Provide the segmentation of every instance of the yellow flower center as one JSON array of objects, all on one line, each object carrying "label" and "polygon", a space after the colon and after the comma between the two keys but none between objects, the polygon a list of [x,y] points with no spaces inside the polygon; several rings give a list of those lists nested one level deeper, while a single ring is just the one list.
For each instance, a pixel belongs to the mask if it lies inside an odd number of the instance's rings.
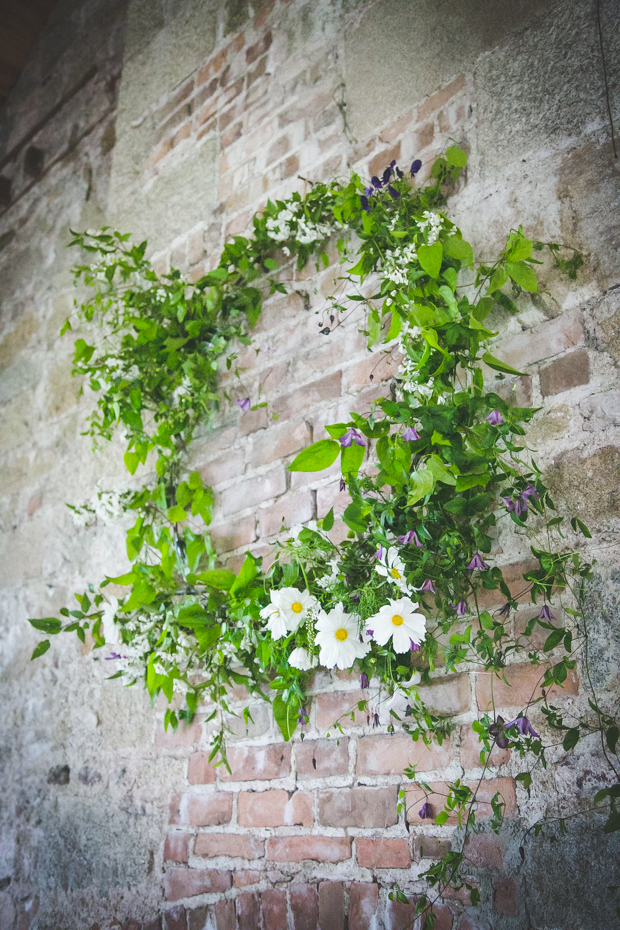
[{"label": "yellow flower center", "polygon": [[345,641],[348,637],[348,631],[344,628],[339,628],[335,633],[336,639],[340,641]]},{"label": "yellow flower center", "polygon": [[300,613],[303,611],[303,607],[301,603],[299,602],[293,602],[291,606],[291,610],[296,613]]},{"label": "yellow flower center", "polygon": [[400,573],[396,568],[392,568],[390,571],[392,576],[397,580],[401,579],[401,575]]},{"label": "yellow flower center", "polygon": [[392,621],[393,625],[398,626],[402,625],[404,621],[403,622],[403,617],[397,614],[392,616]]}]

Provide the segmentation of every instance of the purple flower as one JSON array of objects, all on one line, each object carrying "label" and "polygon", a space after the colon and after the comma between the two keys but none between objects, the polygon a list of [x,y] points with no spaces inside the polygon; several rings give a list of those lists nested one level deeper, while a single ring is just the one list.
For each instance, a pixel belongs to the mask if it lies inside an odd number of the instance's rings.
[{"label": "purple flower", "polygon": [[398,541],[402,544],[410,544],[414,543],[418,548],[423,548],[423,545],[420,540],[416,532],[411,530],[403,535],[398,537]]},{"label": "purple flower", "polygon": [[505,602],[507,603],[498,611],[497,610],[498,616],[504,617],[508,616],[510,612],[511,606],[509,602]]},{"label": "purple flower", "polygon": [[525,502],[529,497],[533,497],[537,502],[540,498],[538,493],[536,489],[532,484],[528,484],[526,488],[521,494],[521,499]]},{"label": "purple flower", "polygon": [[407,427],[402,434],[402,438],[404,442],[411,442],[416,441],[420,439],[419,435],[414,427]]},{"label": "purple flower", "polygon": [[364,690],[369,688],[369,679],[367,674],[363,672],[360,676],[360,687],[363,691]]},{"label": "purple flower", "polygon": [[476,553],[466,567],[469,571],[480,570],[484,571],[489,569],[489,565],[482,559],[479,553]]},{"label": "purple flower", "polygon": [[399,179],[401,179],[405,176],[404,175],[400,168],[396,167],[395,170],[397,175]]},{"label": "purple flower", "polygon": [[250,399],[251,398],[247,397],[243,399],[235,402],[238,407],[243,411],[241,412],[246,412],[250,409],[251,405]]},{"label": "purple flower", "polygon": [[530,736],[534,738],[540,738],[539,734],[533,728],[527,716],[523,715],[516,718],[512,721],[505,724],[506,731],[513,726],[524,736]]},{"label": "purple flower", "polygon": [[376,711],[372,716],[372,724],[373,728],[376,727],[380,726],[380,720],[379,715]]},{"label": "purple flower", "polygon": [[505,733],[506,726],[502,717],[498,715],[495,722],[489,726],[489,733],[494,739],[497,746],[502,749],[506,749],[509,745],[509,741]]},{"label": "purple flower", "polygon": [[308,722],[309,718],[307,713],[304,707],[301,707],[298,716],[298,720],[299,724],[303,726]]},{"label": "purple flower", "polygon": [[339,487],[340,492],[346,490],[346,483],[343,477],[342,479],[341,477]]},{"label": "purple flower", "polygon": [[469,612],[468,606],[466,600],[460,600],[456,607],[456,612],[458,617],[462,617],[466,616]]},{"label": "purple flower", "polygon": [[412,178],[418,173],[422,166],[422,163],[420,159],[415,159],[411,165],[410,174]]},{"label": "purple flower", "polygon": [[410,640],[410,650],[412,653],[415,652],[420,651],[420,644],[415,643],[413,640]]},{"label": "purple flower", "polygon": [[539,614],[539,618],[548,622],[555,619],[555,617],[552,613],[548,605],[546,603],[542,608]]},{"label": "purple flower", "polygon": [[375,189],[373,186],[369,186],[365,188],[364,189],[364,194],[366,197],[370,197],[375,193]]},{"label": "purple flower", "polygon": [[362,209],[363,210],[367,213],[369,213],[370,209],[368,200],[367,196],[363,195],[361,196],[360,197],[360,205]]},{"label": "purple flower", "polygon": [[119,659],[124,658],[126,658],[117,653],[114,652],[107,656],[105,658],[106,661]]},{"label": "purple flower", "polygon": [[400,195],[396,189],[391,185],[388,185],[388,191],[393,200],[396,200],[400,199]]},{"label": "purple flower", "polygon": [[434,814],[433,813],[433,809],[429,802],[425,802],[419,812],[419,817],[422,819],[428,819],[433,818]]},{"label": "purple flower", "polygon": [[374,634],[374,630],[370,629],[366,629],[366,635],[369,636],[373,636]]},{"label": "purple flower", "polygon": [[504,419],[500,412],[495,408],[486,418],[487,422],[492,426],[496,426],[504,424]]},{"label": "purple flower", "polygon": [[388,166],[385,170],[382,176],[382,184],[385,185],[389,182],[393,172],[392,166]]},{"label": "purple flower", "polygon": [[381,560],[385,557],[386,551],[384,546],[380,544],[377,551],[376,552],[373,556],[373,558]]},{"label": "purple flower", "polygon": [[419,591],[429,592],[432,593],[436,593],[431,579],[427,578],[419,589]]},{"label": "purple flower", "polygon": [[519,516],[528,510],[527,503],[519,497],[515,499],[508,497],[503,497],[502,500],[506,507],[508,512],[513,513],[517,516]]},{"label": "purple flower", "polygon": [[374,175],[371,179],[371,184],[373,185],[376,190],[380,190],[382,188],[382,184],[378,177]]},{"label": "purple flower", "polygon": [[359,446],[364,447],[366,444],[358,430],[351,428],[349,428],[340,438],[341,447],[350,447],[354,441]]}]

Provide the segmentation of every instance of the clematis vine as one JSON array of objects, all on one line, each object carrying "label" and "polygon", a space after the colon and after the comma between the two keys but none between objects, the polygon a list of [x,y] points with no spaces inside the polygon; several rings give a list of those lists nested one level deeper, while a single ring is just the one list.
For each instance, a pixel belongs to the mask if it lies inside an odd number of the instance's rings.
[{"label": "clematis vine", "polygon": [[247,412],[251,406],[251,402],[249,397],[247,397],[242,399],[235,401],[236,405],[240,408],[242,412]]},{"label": "clematis vine", "polygon": [[492,426],[504,425],[505,420],[501,413],[495,408],[485,419]]},{"label": "clematis vine", "polygon": [[419,548],[423,548],[423,545],[415,531],[411,530],[406,533],[398,537],[398,541],[402,544],[415,544],[415,546]]},{"label": "clematis vine", "polygon": [[359,431],[353,428],[349,428],[339,439],[341,447],[351,447],[354,441],[358,446],[365,447],[366,444]]},{"label": "clematis vine", "polygon": [[420,436],[414,427],[407,427],[402,434],[402,438],[404,442],[411,442],[419,440]]},{"label": "clematis vine", "polygon": [[483,571],[488,570],[489,566],[482,558],[479,553],[476,553],[466,567],[470,571],[478,570]]}]

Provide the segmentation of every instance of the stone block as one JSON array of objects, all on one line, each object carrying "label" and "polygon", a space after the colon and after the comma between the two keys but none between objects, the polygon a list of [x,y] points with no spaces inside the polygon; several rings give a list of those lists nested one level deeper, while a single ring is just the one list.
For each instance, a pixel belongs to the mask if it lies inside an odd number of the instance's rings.
[{"label": "stone block", "polygon": [[[522,709],[542,694],[541,685],[545,670],[545,666],[533,666],[528,663],[509,666],[502,670],[502,677],[496,676],[491,682],[492,672],[481,672],[476,675],[476,696],[479,709],[484,712],[491,707],[493,701],[496,708],[515,708]],[[553,687],[546,692],[556,700],[562,695],[577,695],[579,688],[577,672],[573,670],[569,672],[563,688]]]},{"label": "stone block", "polygon": [[584,349],[578,349],[552,362],[540,370],[540,385],[542,396],[550,396],[558,394],[580,385],[587,384],[590,379],[590,363],[588,351]]},{"label": "stone block", "polygon": [[494,891],[493,900],[494,909],[503,914],[514,917],[518,914],[518,889],[515,880],[507,876],[502,876],[495,879],[493,883],[493,887]]},{"label": "stone block", "polygon": [[357,859],[360,867],[372,869],[386,869],[390,868],[406,869],[410,867],[411,861],[409,842],[407,838],[399,839],[386,838],[356,837],[356,844]]}]

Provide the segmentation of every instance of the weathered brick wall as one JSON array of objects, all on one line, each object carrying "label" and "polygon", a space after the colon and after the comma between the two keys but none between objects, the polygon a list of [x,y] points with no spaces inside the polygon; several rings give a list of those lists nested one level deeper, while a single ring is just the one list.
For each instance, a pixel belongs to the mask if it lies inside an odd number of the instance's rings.
[{"label": "weathered brick wall", "polygon": [[[105,669],[71,641],[59,643],[37,664],[28,663],[36,639],[25,618],[53,613],[86,583],[125,567],[120,528],[75,529],[63,503],[88,500],[98,480],[108,489],[126,480],[117,443],[95,458],[81,432],[91,402],[68,377],[71,342],[56,335],[73,299],[66,246],[70,230],[110,223],[150,239],[157,269],[179,266],[194,281],[216,262],[225,237],[245,231],[255,209],[308,183],[356,170],[372,174],[393,159],[430,161],[453,139],[468,148],[471,162],[448,208],[483,257],[493,254],[511,226],[522,222],[528,236],[568,241],[588,254],[576,284],[544,267],[540,295],[520,302],[518,318],[497,318],[498,355],[528,374],[495,386],[541,408],[529,433],[559,502],[590,524],[599,571],[588,600],[597,688],[617,688],[619,575],[616,571],[620,456],[618,170],[611,153],[594,2],[488,3],[293,1],[133,0],[128,3],[62,2],[2,114],[3,177],[12,180],[11,201],[0,218],[0,579],[2,586],[2,839],[0,845],[0,927],[16,930],[122,925],[177,930],[345,930],[395,930],[410,922],[410,909],[387,899],[396,882],[415,898],[418,874],[449,847],[454,825],[422,824],[416,792],[408,788],[408,822],[396,806],[403,768],[414,763],[434,789],[457,776],[472,784],[482,775],[469,723],[490,701],[488,674],[437,675],[422,696],[437,710],[455,715],[451,742],[431,751],[388,729],[384,710],[378,729],[357,708],[359,681],[346,675],[316,675],[305,734],[284,745],[264,703],[251,703],[252,725],[231,716],[230,775],[209,765],[206,708],[188,729],[163,733],[163,706],[152,711],[143,693],[105,681]],[[280,530],[345,507],[334,469],[316,476],[286,472],[288,461],[324,429],[386,393],[399,359],[366,350],[355,313],[323,335],[339,270],[333,245],[327,270],[281,271],[296,292],[268,300],[251,349],[240,349],[242,383],[223,375],[229,394],[268,402],[252,414],[227,406],[215,431],[197,441],[192,460],[218,492],[212,539],[233,568],[247,549],[266,557]],[[599,784],[600,750],[586,742],[581,757],[567,765],[560,751],[531,797],[514,782],[520,761],[496,750],[480,796],[483,817],[496,790],[501,790],[510,820],[501,836],[473,835],[467,850],[484,901],[478,913],[457,896],[442,901],[436,928],[597,928],[613,919],[609,865],[617,851],[595,821],[575,821],[563,843],[531,842],[523,864],[518,851],[524,829],[543,813],[558,814],[572,796],[585,803]],[[495,686],[495,703],[509,715],[529,699],[539,677],[529,666],[513,665]],[[527,536],[517,531],[499,537],[494,554],[517,590],[530,553]],[[620,99],[614,3],[601,3],[614,114]],[[583,705],[579,669],[556,700],[563,708]],[[35,178],[23,168],[28,145],[44,150],[43,172]],[[533,610],[524,602],[513,622],[522,631]],[[589,893],[580,878],[587,860]]]}]

